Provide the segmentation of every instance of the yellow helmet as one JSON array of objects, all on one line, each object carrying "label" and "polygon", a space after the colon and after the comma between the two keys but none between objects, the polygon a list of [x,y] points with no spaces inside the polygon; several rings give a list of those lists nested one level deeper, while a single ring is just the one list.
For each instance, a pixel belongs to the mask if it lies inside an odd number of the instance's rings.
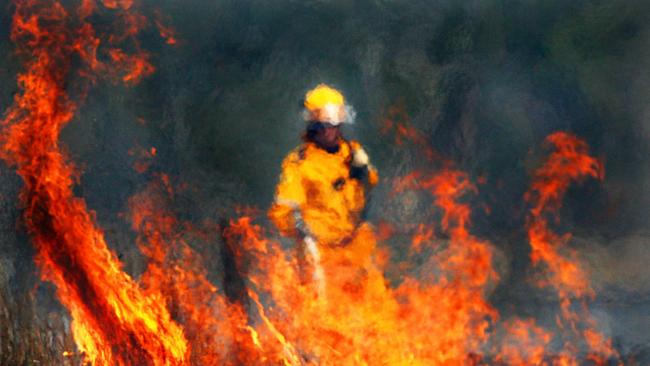
[{"label": "yellow helmet", "polygon": [[305,110],[305,120],[312,121],[326,122],[335,125],[345,122],[349,122],[351,115],[349,107],[345,105],[345,101],[343,95],[337,90],[325,84],[320,84],[306,93],[304,102]]}]

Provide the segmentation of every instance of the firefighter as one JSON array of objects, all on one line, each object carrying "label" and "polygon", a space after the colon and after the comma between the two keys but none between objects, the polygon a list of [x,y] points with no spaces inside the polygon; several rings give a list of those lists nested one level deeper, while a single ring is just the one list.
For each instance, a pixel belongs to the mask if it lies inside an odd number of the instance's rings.
[{"label": "firefighter", "polygon": [[377,184],[378,176],[376,169],[371,165],[367,154],[358,142],[344,139],[340,125],[350,122],[354,116],[340,92],[324,84],[320,84],[306,94],[304,101],[304,118],[307,124],[302,144],[287,155],[282,164],[282,171],[274,202],[268,213],[270,219],[277,227],[281,234],[295,239],[298,245],[300,266],[311,266],[311,280],[317,284],[320,295],[334,291],[361,298],[373,295],[372,287],[381,292],[384,288],[383,277],[372,262],[375,240],[372,228],[364,219],[363,214],[370,189]]}]

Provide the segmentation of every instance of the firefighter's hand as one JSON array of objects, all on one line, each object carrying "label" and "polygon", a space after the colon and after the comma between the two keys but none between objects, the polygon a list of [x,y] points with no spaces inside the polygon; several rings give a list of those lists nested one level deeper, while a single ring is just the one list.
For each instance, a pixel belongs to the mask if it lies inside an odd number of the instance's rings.
[{"label": "firefighter's hand", "polygon": [[367,182],[371,187],[377,184],[378,180],[378,175],[376,170],[372,164],[370,164],[369,158],[367,154],[363,148],[359,147],[353,151],[353,155],[352,160],[350,164],[351,168],[350,176],[361,181]]},{"label": "firefighter's hand", "polygon": [[368,166],[369,162],[369,158],[367,154],[363,148],[359,147],[359,148],[353,151],[353,158],[351,164],[353,167],[362,168]]},{"label": "firefighter's hand", "polygon": [[303,240],[306,245],[311,248],[316,248],[317,242],[314,237],[310,236],[305,236]]},{"label": "firefighter's hand", "polygon": [[303,240],[307,237],[312,237],[311,231],[310,231],[299,210],[295,210],[294,215],[295,227],[298,234],[298,237],[302,240]]}]

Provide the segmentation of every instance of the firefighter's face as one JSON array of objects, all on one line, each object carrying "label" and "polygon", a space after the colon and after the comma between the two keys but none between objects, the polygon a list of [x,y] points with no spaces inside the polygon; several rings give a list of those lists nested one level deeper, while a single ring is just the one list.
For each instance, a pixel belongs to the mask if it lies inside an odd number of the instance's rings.
[{"label": "firefighter's face", "polygon": [[324,147],[329,148],[335,147],[338,145],[340,136],[340,127],[327,123],[319,123],[319,126],[315,135],[315,141],[320,145]]}]

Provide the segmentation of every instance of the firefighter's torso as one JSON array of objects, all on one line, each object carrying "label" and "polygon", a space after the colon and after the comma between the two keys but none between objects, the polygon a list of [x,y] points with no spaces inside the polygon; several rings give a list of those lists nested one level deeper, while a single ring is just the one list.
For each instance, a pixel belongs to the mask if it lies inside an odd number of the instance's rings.
[{"label": "firefighter's torso", "polygon": [[352,158],[352,143],[342,142],[337,152],[329,152],[311,143],[306,143],[297,148],[296,154],[293,158],[298,178],[294,184],[300,184],[304,195],[304,200],[300,204],[300,209],[305,223],[321,244],[330,245],[336,245],[350,238],[360,223],[360,216],[365,204],[365,188],[363,183],[357,179],[351,177],[350,162]]}]

